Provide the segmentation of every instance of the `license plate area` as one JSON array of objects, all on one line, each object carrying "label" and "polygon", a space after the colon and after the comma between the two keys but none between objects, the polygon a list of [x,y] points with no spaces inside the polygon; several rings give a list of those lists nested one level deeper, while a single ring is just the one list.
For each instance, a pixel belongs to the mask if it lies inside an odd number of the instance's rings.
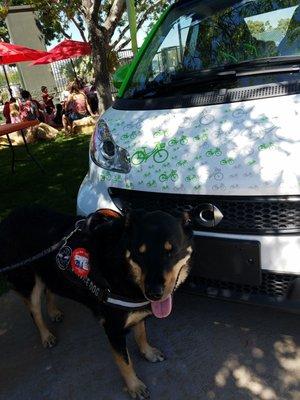
[{"label": "license plate area", "polygon": [[196,276],[241,284],[257,286],[261,284],[261,271],[260,242],[256,241],[241,240],[194,236],[195,246],[195,262],[193,267],[192,274]]}]

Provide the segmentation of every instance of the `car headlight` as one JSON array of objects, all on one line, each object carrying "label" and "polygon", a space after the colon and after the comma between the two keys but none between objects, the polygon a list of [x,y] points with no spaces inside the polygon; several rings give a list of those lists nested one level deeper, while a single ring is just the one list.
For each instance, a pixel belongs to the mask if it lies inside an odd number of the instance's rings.
[{"label": "car headlight", "polygon": [[108,126],[104,120],[100,120],[97,124],[93,135],[91,141],[90,152],[92,161],[97,165],[107,170],[124,173],[128,173],[130,171],[131,167],[129,154],[126,149],[122,148],[116,144],[111,134]]}]

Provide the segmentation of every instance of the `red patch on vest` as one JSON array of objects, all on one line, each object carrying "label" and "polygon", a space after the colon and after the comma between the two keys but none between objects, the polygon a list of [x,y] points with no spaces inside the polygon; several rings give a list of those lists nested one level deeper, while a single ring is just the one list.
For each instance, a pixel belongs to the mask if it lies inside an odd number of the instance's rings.
[{"label": "red patch on vest", "polygon": [[84,248],[77,248],[72,251],[71,260],[71,267],[73,271],[77,276],[82,277],[87,277],[90,271],[90,265],[89,260],[90,256],[88,251]]}]

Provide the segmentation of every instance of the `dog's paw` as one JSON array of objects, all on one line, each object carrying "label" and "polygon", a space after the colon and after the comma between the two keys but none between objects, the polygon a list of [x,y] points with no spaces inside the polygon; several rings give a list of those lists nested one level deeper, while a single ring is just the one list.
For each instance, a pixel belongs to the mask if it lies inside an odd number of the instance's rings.
[{"label": "dog's paw", "polygon": [[143,355],[148,361],[153,363],[160,362],[164,361],[166,357],[164,355],[160,350],[154,347],[150,347],[149,345],[149,347],[146,351],[142,353]]},{"label": "dog's paw", "polygon": [[48,335],[43,338],[42,339],[42,343],[44,348],[50,348],[54,347],[57,343],[57,339],[53,334],[49,332]]},{"label": "dog's paw", "polygon": [[59,310],[58,310],[54,313],[50,316],[50,317],[53,323],[54,322],[62,322],[64,318],[64,313]]},{"label": "dog's paw", "polygon": [[148,389],[144,383],[138,379],[133,385],[129,385],[131,386],[126,388],[126,389],[131,397],[131,398],[139,400],[149,400],[150,398],[150,393]]}]

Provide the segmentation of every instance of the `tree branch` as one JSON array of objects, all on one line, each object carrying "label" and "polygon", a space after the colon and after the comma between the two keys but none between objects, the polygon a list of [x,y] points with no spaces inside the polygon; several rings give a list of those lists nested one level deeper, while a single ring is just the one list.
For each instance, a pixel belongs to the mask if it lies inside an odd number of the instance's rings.
[{"label": "tree branch", "polygon": [[114,0],[112,6],[104,23],[103,26],[106,30],[109,38],[112,36],[115,30],[117,25],[121,19],[126,7],[125,0]]},{"label": "tree branch", "polygon": [[130,27],[129,26],[128,24],[120,33],[118,38],[111,44],[111,48],[115,48],[123,38],[128,31]]},{"label": "tree branch", "polygon": [[71,35],[69,35],[61,26],[60,32],[61,30],[61,33],[65,38],[70,39],[71,39]]},{"label": "tree branch", "polygon": [[84,42],[88,42],[87,41],[84,31],[81,27],[79,23],[78,22],[75,17],[72,17],[71,20],[74,24],[78,30]]}]

